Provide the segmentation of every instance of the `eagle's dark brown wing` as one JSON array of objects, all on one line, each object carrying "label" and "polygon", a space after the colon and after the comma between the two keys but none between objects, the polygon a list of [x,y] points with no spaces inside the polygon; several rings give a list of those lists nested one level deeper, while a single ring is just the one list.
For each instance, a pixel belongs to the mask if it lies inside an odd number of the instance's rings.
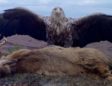
[{"label": "eagle's dark brown wing", "polygon": [[28,35],[32,37],[37,39],[46,41],[46,25],[44,21],[41,17],[36,14],[33,13],[28,10],[21,8],[13,8],[15,9],[10,9],[3,11],[5,12],[1,14],[0,17],[0,32],[1,36],[0,34],[0,40],[3,36],[7,36],[5,37],[10,36],[16,34],[24,35]]}]

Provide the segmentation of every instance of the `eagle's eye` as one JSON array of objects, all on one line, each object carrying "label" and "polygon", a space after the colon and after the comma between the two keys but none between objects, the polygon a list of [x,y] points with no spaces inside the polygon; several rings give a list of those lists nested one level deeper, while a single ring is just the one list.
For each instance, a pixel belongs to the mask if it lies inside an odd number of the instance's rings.
[{"label": "eagle's eye", "polygon": [[56,10],[56,8],[53,9]]},{"label": "eagle's eye", "polygon": [[59,9],[62,11],[62,8]]}]

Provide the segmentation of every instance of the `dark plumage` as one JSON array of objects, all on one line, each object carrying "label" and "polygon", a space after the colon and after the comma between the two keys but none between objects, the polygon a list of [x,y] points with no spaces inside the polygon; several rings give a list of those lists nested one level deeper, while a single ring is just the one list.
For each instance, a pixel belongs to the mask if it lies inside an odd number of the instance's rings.
[{"label": "dark plumage", "polygon": [[[92,15],[82,18],[78,19],[80,20],[76,20],[73,22],[69,22],[69,20],[65,17],[64,12],[62,8],[54,8],[54,9],[51,16],[49,18],[51,19],[47,22],[44,22],[44,19],[37,15],[25,9],[21,8],[13,8],[15,9],[11,9],[5,10],[6,11],[2,14],[0,14],[0,39],[4,37],[2,36],[10,36],[15,34],[24,35],[28,35],[39,40],[47,41],[50,44],[58,45],[66,47],[74,46],[72,47],[78,46],[83,47],[88,44],[94,42],[96,42],[106,40],[112,42],[112,16],[107,15],[103,14],[98,14]],[[50,24],[47,23],[50,22]],[[55,13],[56,11],[56,15]]]},{"label": "dark plumage", "polygon": [[112,42],[112,16],[107,15],[103,14],[97,14],[95,15],[91,15],[80,19],[74,22],[72,27],[74,28],[74,36],[75,34],[73,41],[74,41],[73,46],[78,46],[83,47],[88,44],[93,42],[104,41],[102,40],[107,40],[111,42]]},{"label": "dark plumage", "polygon": [[2,21],[0,25],[0,32],[1,36],[0,38],[2,38],[4,36],[10,36],[15,34],[28,35],[32,37],[37,39],[46,41],[46,25],[42,19],[37,15],[25,9],[19,8],[16,8],[12,9],[5,10],[5,12],[1,15],[0,20]]}]

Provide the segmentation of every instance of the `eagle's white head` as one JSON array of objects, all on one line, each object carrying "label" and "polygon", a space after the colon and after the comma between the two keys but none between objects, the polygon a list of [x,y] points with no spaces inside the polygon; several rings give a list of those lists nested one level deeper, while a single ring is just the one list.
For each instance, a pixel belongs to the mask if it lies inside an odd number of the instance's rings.
[{"label": "eagle's white head", "polygon": [[51,15],[51,20],[54,20],[50,22],[54,22],[53,21],[56,23],[57,21],[59,24],[59,21],[61,21],[65,20],[65,15],[63,9],[61,7],[57,7],[53,9]]}]

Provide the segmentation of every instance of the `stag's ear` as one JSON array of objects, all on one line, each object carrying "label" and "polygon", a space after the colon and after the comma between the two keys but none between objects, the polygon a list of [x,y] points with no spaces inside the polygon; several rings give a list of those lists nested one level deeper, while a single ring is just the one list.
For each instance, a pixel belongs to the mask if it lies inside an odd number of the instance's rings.
[{"label": "stag's ear", "polygon": [[12,60],[8,60],[5,62],[3,63],[6,65],[15,65],[16,64],[18,60],[14,60],[16,59]]}]

